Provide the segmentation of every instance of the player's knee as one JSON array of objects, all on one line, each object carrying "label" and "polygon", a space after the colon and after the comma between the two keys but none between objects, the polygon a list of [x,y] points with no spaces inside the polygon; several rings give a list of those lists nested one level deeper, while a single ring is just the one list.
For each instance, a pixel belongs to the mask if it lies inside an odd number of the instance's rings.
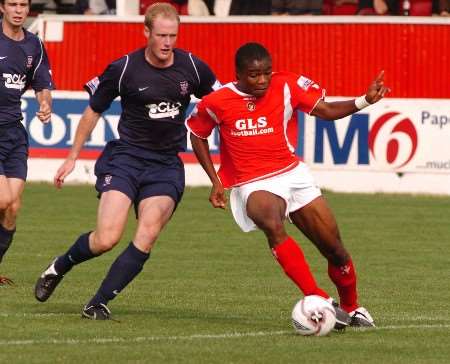
[{"label": "player's knee", "polygon": [[8,208],[7,213],[11,218],[11,219],[15,220],[18,214],[21,207],[21,203],[20,199],[18,199],[13,201],[12,201]]},{"label": "player's knee", "polygon": [[96,233],[94,237],[93,242],[93,249],[97,253],[102,254],[111,250],[117,244],[120,239],[116,237],[112,234],[100,234]]},{"label": "player's knee", "polygon": [[342,244],[342,243],[334,245],[333,245],[331,249],[329,251],[329,259],[332,264],[338,266],[346,264],[346,262],[350,259],[350,255],[349,254]]},{"label": "player's knee", "polygon": [[4,211],[9,210],[13,203],[13,200],[10,195],[4,194],[6,195],[0,195],[0,211]]},{"label": "player's knee", "polygon": [[149,225],[149,227],[145,229],[141,228],[137,231],[135,236],[133,240],[142,250],[147,251],[151,250],[156,242],[157,239],[161,230],[155,226],[151,227]]},{"label": "player's knee", "polygon": [[260,228],[264,231],[273,235],[274,234],[278,234],[284,232],[284,223],[280,219],[274,218],[272,219],[266,219],[260,222]]},{"label": "player's knee", "polygon": [[283,221],[279,219],[266,219],[256,224],[265,234],[268,239],[269,243],[271,247],[275,245],[285,239],[286,234]]}]

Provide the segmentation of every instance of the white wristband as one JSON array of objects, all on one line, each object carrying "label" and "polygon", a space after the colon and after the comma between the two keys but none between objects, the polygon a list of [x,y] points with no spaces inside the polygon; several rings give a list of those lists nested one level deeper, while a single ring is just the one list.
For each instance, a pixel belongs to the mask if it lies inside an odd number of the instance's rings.
[{"label": "white wristband", "polygon": [[355,99],[354,102],[357,109],[360,110],[367,107],[371,105],[366,99],[366,94]]}]

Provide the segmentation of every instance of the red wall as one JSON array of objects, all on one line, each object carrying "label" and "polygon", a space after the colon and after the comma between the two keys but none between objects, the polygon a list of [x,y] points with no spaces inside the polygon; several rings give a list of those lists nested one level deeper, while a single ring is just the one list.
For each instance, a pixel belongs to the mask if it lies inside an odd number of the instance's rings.
[{"label": "red wall", "polygon": [[[274,70],[289,70],[307,75],[327,89],[329,95],[349,96],[362,94],[379,71],[385,69],[386,84],[392,88],[391,97],[420,98],[450,98],[450,25],[428,24],[257,24],[214,24],[186,23],[181,26],[178,47],[189,49],[209,64],[223,83],[234,79],[233,59],[236,48],[248,40],[262,42],[272,53],[274,61]],[[143,25],[136,23],[108,23],[64,22],[64,42],[46,42],[56,84],[59,90],[80,90],[84,83],[102,71],[109,62],[136,48],[144,45]]]}]

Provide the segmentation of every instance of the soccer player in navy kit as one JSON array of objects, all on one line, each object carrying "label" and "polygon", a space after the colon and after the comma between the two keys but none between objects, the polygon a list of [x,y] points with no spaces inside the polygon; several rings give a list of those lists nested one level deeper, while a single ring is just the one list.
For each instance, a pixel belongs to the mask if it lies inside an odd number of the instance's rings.
[{"label": "soccer player in navy kit", "polygon": [[75,265],[111,250],[119,241],[125,228],[129,209],[134,204],[138,222],[133,240],[114,262],[97,292],[82,310],[82,317],[99,320],[110,319],[110,313],[107,304],[132,281],[142,269],[159,234],[169,220],[182,196],[184,188],[184,167],[178,155],[186,143],[186,130],[184,124],[184,115],[192,94],[200,98],[217,88],[218,84],[213,73],[205,63],[190,53],[174,48],[179,28],[179,16],[171,4],[157,3],[147,9],[145,17],[145,33],[148,40],[146,47],[135,51],[110,64],[102,75],[85,84],[91,96],[89,104],[80,121],[71,152],[55,175],[55,186],[61,187],[65,178],[73,169],[82,146],[95,126],[100,116],[117,96],[121,97],[122,112],[118,127],[120,139],[109,142],[94,167],[97,178],[96,188],[100,194],[96,230],[81,235],[65,254],[55,259],[36,282],[35,295],[39,301],[46,301],[66,273]]},{"label": "soccer player in navy kit", "polygon": [[[44,123],[50,121],[51,109],[51,97],[52,81],[47,56],[41,40],[33,34],[25,30],[23,26],[30,9],[30,0],[0,0],[0,10],[3,14],[3,18],[0,23],[0,263],[11,244],[16,228],[16,220],[27,175],[28,137],[26,130],[22,124],[21,96],[30,87],[34,89],[39,106],[39,110],[36,115]],[[0,276],[0,285],[13,283],[10,279]]]}]

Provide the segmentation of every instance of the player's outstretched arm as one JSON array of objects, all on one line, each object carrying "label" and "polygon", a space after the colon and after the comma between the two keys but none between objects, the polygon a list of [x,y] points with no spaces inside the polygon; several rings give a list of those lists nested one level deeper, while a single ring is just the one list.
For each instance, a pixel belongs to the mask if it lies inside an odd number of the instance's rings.
[{"label": "player's outstretched arm", "polygon": [[213,207],[225,209],[227,201],[224,188],[219,178],[218,177],[211,158],[209,150],[209,144],[207,139],[202,139],[191,133],[190,140],[191,138],[192,147],[197,158],[200,164],[207,174],[212,182],[212,186],[209,200]]},{"label": "player's outstretched arm", "polygon": [[336,120],[352,114],[381,100],[390,90],[389,88],[384,85],[384,71],[381,72],[374,80],[369,87],[366,94],[353,100],[340,101],[334,102],[326,102],[322,100],[318,102],[318,103],[311,113],[313,115],[326,120]]},{"label": "player's outstretched arm", "polygon": [[40,121],[44,123],[48,123],[50,120],[52,109],[52,99],[50,90],[46,89],[42,89],[44,90],[38,91],[35,93],[39,106],[39,110],[36,114]]},{"label": "player's outstretched arm", "polygon": [[99,119],[101,114],[96,113],[89,105],[85,110],[81,118],[75,134],[75,137],[73,145],[66,159],[56,172],[54,179],[54,183],[57,188],[61,188],[64,182],[65,177],[67,177],[74,169],[76,160],[85,142],[95,127]]}]

